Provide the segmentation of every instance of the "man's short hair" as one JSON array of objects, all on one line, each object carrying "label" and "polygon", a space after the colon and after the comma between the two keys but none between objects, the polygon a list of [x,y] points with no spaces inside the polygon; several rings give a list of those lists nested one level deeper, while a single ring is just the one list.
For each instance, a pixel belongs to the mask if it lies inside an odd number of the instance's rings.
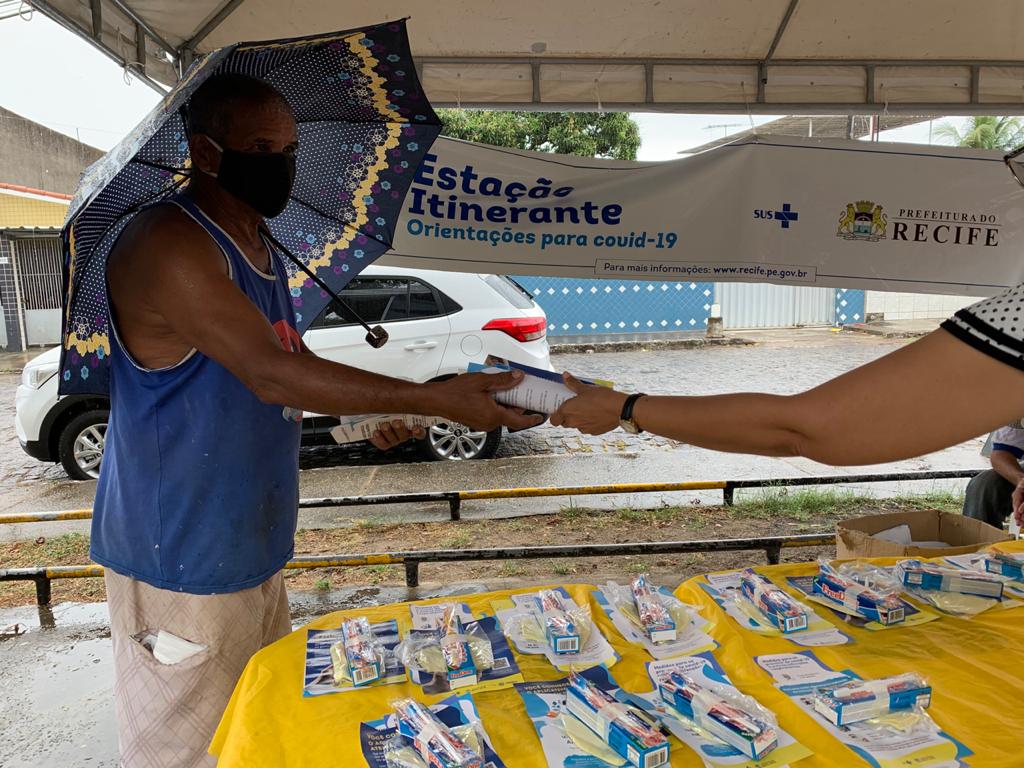
[{"label": "man's short hair", "polygon": [[190,98],[185,109],[186,124],[190,135],[202,133],[219,141],[224,139],[231,129],[232,119],[239,109],[276,102],[290,111],[290,106],[282,94],[270,84],[262,80],[245,75],[230,73],[215,74],[200,85]]}]

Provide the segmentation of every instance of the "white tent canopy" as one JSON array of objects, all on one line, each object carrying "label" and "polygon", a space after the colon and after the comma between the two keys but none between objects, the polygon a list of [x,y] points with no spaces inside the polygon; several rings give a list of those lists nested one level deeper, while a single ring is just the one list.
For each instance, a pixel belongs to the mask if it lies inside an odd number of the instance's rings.
[{"label": "white tent canopy", "polygon": [[521,0],[174,0],[29,0],[30,4],[92,42],[135,73],[157,83],[170,85],[195,54],[237,41],[286,37],[356,27],[409,15],[411,41],[426,92],[435,105],[501,108],[701,112],[806,113],[907,112],[917,114],[1019,113],[1024,105],[1024,6],[1020,0],[724,0]]}]

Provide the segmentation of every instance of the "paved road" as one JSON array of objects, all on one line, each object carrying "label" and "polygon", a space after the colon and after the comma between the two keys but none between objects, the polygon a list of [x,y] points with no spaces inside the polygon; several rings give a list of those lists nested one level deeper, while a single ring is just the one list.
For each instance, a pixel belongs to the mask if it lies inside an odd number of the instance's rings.
[{"label": "paved road", "polygon": [[[870,468],[832,468],[801,458],[773,459],[708,451],[650,435],[630,436],[620,430],[603,437],[582,436],[570,430],[545,426],[506,438],[496,461],[463,463],[453,462],[407,463],[379,454],[353,458],[340,449],[303,450],[301,492],[303,497],[398,493],[418,491],[551,485],[567,486],[619,482],[740,479],[921,470],[960,469],[983,466],[977,440],[924,457]],[[756,333],[757,346],[562,355],[553,357],[556,365],[579,373],[613,379],[624,389],[700,394],[753,390],[787,393],[807,388],[897,348],[902,343],[853,334],[835,334],[822,330]],[[0,431],[0,513],[82,508],[92,504],[95,484],[69,482],[58,467],[41,464],[23,455],[10,428]],[[602,496],[469,502],[463,505],[464,517],[486,517],[557,512],[563,505],[580,504],[602,508],[698,502],[721,503],[721,492]],[[447,517],[447,504],[409,504],[380,507],[354,507],[304,511],[299,523],[305,527],[329,527],[348,524],[353,518],[380,516],[417,521]],[[88,531],[88,523],[1,526],[0,540],[49,536],[72,530]],[[850,487],[858,492],[886,496],[940,489],[959,490],[964,483],[927,482],[910,485],[878,484]],[[14,376],[0,374],[0,410],[9,425],[13,415]]]},{"label": "paved road", "polygon": [[[754,346],[552,355],[555,367],[614,381],[621,389],[654,393],[711,394],[754,390],[782,393],[798,392],[874,359],[903,344],[854,334],[834,334],[820,329],[782,333],[750,334],[760,342]],[[584,436],[572,430],[545,426],[506,437],[499,449],[499,457],[656,451],[674,451],[677,447],[673,441],[652,435],[632,436],[619,431],[600,437]],[[39,463],[22,453],[12,429],[5,427],[0,436],[0,491],[17,486],[42,484],[51,487],[67,482],[59,466]],[[396,459],[371,452],[353,452],[337,448],[303,449],[303,469],[388,463]],[[14,413],[14,393],[19,378],[12,374],[0,374],[0,423],[12,424]]]}]

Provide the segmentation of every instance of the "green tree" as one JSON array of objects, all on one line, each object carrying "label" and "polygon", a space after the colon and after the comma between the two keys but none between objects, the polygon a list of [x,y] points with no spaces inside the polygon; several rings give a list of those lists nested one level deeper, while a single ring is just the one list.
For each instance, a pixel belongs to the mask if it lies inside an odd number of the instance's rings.
[{"label": "green tree", "polygon": [[442,135],[465,140],[494,145],[529,150],[592,157],[634,160],[640,145],[639,127],[627,113],[540,112],[440,109],[439,114],[444,124]]},{"label": "green tree", "polygon": [[945,140],[957,146],[984,149],[1008,150],[1024,143],[1024,127],[1019,117],[1004,117],[981,115],[969,118],[960,127],[948,121],[936,127],[934,135],[941,140]]}]

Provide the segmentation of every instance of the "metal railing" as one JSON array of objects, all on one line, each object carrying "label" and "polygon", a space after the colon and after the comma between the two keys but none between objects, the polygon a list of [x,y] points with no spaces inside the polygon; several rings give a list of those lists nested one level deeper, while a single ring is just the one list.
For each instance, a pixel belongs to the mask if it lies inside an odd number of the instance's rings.
[{"label": "metal railing", "polygon": [[[451,520],[461,520],[461,506],[464,501],[566,496],[605,495],[637,493],[722,490],[724,504],[731,507],[735,501],[735,491],[741,489],[854,484],[878,482],[901,482],[926,480],[971,478],[983,470],[977,469],[952,470],[819,476],[804,476],[788,478],[608,484],[583,486],[531,487],[330,497],[310,498],[301,499],[298,506],[302,509],[431,502],[448,504]],[[92,515],[90,508],[51,512],[3,514],[0,518],[0,524],[48,522],[90,519]]]},{"label": "metal railing", "polygon": [[[731,539],[655,542],[639,542],[620,544],[577,544],[556,546],[431,550],[415,550],[389,553],[320,555],[298,556],[285,565],[286,570],[370,566],[377,565],[404,565],[406,587],[419,587],[419,565],[429,563],[609,556],[677,554],[764,550],[769,565],[778,563],[783,548],[834,545],[836,536],[831,533],[809,534]],[[101,577],[104,570],[99,564],[0,569],[0,581],[31,581],[35,583],[37,604],[44,607],[51,602],[53,580],[62,579]]]},{"label": "metal railing", "polygon": [[[287,569],[354,567],[378,565],[404,565],[407,587],[419,586],[419,567],[422,563],[607,556],[723,552],[728,551],[764,550],[769,563],[777,563],[783,547],[824,546],[835,544],[834,533],[822,533],[737,539],[523,547],[433,550],[417,550],[389,553],[298,556],[285,565]],[[300,499],[299,509],[429,502],[443,502],[449,505],[451,520],[461,520],[461,502],[479,500],[707,490],[722,490],[725,505],[735,504],[735,490],[740,489],[969,478],[979,473],[979,469],[762,479],[617,484],[561,487],[533,487],[314,498]],[[100,577],[103,573],[102,566],[84,565],[0,569],[0,581],[35,581],[37,603],[41,606],[49,605],[54,579]],[[92,509],[0,515],[0,524],[52,522],[91,519]]]}]

